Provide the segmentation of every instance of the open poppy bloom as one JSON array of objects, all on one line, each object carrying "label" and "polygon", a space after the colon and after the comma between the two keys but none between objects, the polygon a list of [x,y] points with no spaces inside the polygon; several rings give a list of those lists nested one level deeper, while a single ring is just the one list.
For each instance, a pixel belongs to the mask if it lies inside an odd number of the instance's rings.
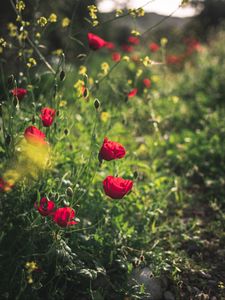
[{"label": "open poppy bloom", "polygon": [[103,143],[103,144],[100,150],[99,155],[100,160],[104,160],[102,159],[109,161],[111,160],[123,158],[125,156],[126,152],[125,148],[120,144],[116,142],[111,141],[106,137],[105,136]]},{"label": "open poppy bloom", "polygon": [[111,42],[106,42],[105,47],[111,50],[115,49],[115,44]]},{"label": "open poppy bloom", "polygon": [[138,45],[140,42],[139,38],[134,36],[129,36],[128,41],[129,43],[134,45]]},{"label": "open poppy bloom", "polygon": [[175,64],[173,65],[180,64],[182,61],[182,57],[177,55],[170,55],[166,57],[166,60],[167,64]]},{"label": "open poppy bloom", "polygon": [[160,46],[156,43],[152,42],[149,46],[150,51],[153,52],[157,52],[160,48]]},{"label": "open poppy bloom", "polygon": [[133,182],[132,180],[128,180],[118,177],[108,176],[104,179],[103,183],[103,187],[105,192],[105,194],[113,199],[121,199],[127,194],[130,192],[133,186]]},{"label": "open poppy bloom", "polygon": [[136,95],[138,91],[138,89],[136,88],[132,89],[128,94],[128,98],[132,98],[132,97],[136,96]]},{"label": "open poppy bloom", "polygon": [[25,139],[31,144],[36,145],[45,145],[48,143],[45,140],[46,137],[44,133],[34,126],[30,126],[25,130],[24,135]]},{"label": "open poppy bloom", "polygon": [[46,199],[48,198],[43,197],[40,201],[39,206],[37,202],[34,204],[35,207],[39,212],[42,216],[46,216],[53,215],[54,213],[55,207],[55,203],[53,201]]},{"label": "open poppy bloom", "polygon": [[127,44],[123,44],[121,47],[123,51],[129,53],[133,51],[133,46]]},{"label": "open poppy bloom", "polygon": [[101,48],[106,46],[107,42],[98,36],[92,33],[88,33],[88,42],[90,49],[94,50],[95,51]]},{"label": "open poppy bloom", "polygon": [[61,227],[67,227],[69,226],[78,224],[79,223],[74,220],[75,216],[75,210],[69,207],[65,207],[63,208],[58,208],[55,212],[53,216],[53,221],[59,225]]},{"label": "open poppy bloom", "polygon": [[48,127],[50,127],[52,124],[54,120],[56,112],[55,110],[48,107],[46,107],[41,110],[41,112],[40,117],[42,121],[43,125],[43,126]]},{"label": "open poppy bloom", "polygon": [[0,191],[6,192],[11,190],[11,189],[13,185],[1,178],[0,179]]},{"label": "open poppy bloom", "polygon": [[151,86],[151,80],[147,78],[145,78],[144,80],[143,78],[143,83],[146,88],[150,88]]},{"label": "open poppy bloom", "polygon": [[13,88],[15,89],[11,90],[11,92],[13,96],[18,98],[18,100],[22,100],[27,93],[27,90],[22,88]]},{"label": "open poppy bloom", "polygon": [[121,54],[119,52],[116,52],[112,53],[112,60],[116,62],[119,62],[121,59]]}]

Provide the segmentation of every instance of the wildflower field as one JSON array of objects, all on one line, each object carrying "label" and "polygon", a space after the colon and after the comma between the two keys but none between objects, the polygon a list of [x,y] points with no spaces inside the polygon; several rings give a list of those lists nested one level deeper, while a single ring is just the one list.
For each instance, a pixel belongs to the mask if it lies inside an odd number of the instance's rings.
[{"label": "wildflower field", "polygon": [[[204,44],[194,37],[183,34],[176,38],[164,35],[156,38],[153,33],[157,25],[144,32],[139,32],[135,26],[135,20],[144,16],[144,8],[114,11],[112,19],[102,20],[95,4],[82,7],[86,14],[83,28],[77,26],[77,0],[70,7],[70,16],[64,14],[62,10],[42,10],[41,1],[36,1],[34,6],[30,7],[29,1],[9,0],[15,20],[7,23],[1,30],[0,41],[0,217],[1,230],[0,241],[0,299],[34,299],[115,300],[148,299],[153,300],[196,299],[225,300],[225,236],[224,232],[225,182],[225,128],[224,124],[225,68],[224,27],[212,33]],[[123,18],[130,18],[134,25],[124,43],[119,43],[110,32],[111,24]],[[54,48],[52,40],[60,35],[62,48]]]}]

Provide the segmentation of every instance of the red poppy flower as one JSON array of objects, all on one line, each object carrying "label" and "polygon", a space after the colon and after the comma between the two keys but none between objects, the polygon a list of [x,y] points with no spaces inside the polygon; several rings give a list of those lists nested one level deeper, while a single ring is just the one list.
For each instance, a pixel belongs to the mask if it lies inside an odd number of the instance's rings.
[{"label": "red poppy flower", "polygon": [[180,64],[182,61],[182,57],[177,55],[170,55],[166,57],[166,60],[167,64]]},{"label": "red poppy flower", "polygon": [[1,178],[0,179],[0,191],[2,191],[6,192],[10,190],[11,190],[11,189],[13,185]]},{"label": "red poppy flower", "polygon": [[201,51],[202,49],[202,47],[199,41],[195,39],[186,39],[185,42],[187,46],[187,49],[186,54],[189,55],[193,54],[195,52]]},{"label": "red poppy flower", "polygon": [[137,45],[141,42],[140,41],[138,37],[130,36],[128,39],[128,41],[130,44]]},{"label": "red poppy flower", "polygon": [[116,52],[112,53],[112,60],[116,62],[119,62],[121,59],[121,54],[119,52]]},{"label": "red poppy flower", "polygon": [[43,126],[48,127],[50,127],[52,124],[54,120],[56,112],[55,110],[48,107],[46,107],[41,110],[41,112],[40,117],[42,121],[43,125]]},{"label": "red poppy flower", "polygon": [[147,78],[145,78],[144,80],[143,78],[143,83],[146,88],[150,88],[151,86],[151,80]]},{"label": "red poppy flower", "polygon": [[132,98],[133,97],[137,94],[138,90],[139,89],[135,88],[131,90],[128,94],[128,98]]},{"label": "red poppy flower", "polygon": [[160,46],[156,43],[152,42],[149,46],[150,51],[153,52],[157,52],[160,48]]},{"label": "red poppy flower", "polygon": [[30,143],[34,145],[45,145],[48,143],[45,141],[45,137],[46,137],[44,133],[34,126],[30,126],[25,130],[24,135],[25,139]]},{"label": "red poppy flower", "polygon": [[125,148],[120,144],[116,142],[111,141],[106,137],[105,137],[101,148],[99,153],[99,157],[100,159],[109,161],[111,160],[123,158],[125,156],[126,152]]},{"label": "red poppy flower", "polygon": [[125,44],[124,43],[121,47],[124,52],[128,52],[128,53],[133,51],[133,46]]},{"label": "red poppy flower", "polygon": [[66,208],[58,208],[55,212],[53,217],[53,221],[59,225],[59,226],[64,227],[65,227],[78,224],[79,223],[74,220],[75,216],[75,212],[72,208],[68,207],[64,207]]},{"label": "red poppy flower", "polygon": [[111,50],[115,49],[115,44],[111,42],[106,42],[105,47]]},{"label": "red poppy flower", "polygon": [[98,36],[94,34],[90,33],[88,33],[88,42],[89,46],[93,51],[94,49],[94,51],[106,46],[107,42]]},{"label": "red poppy flower", "polygon": [[18,100],[22,100],[27,93],[27,90],[22,88],[13,88],[15,89],[11,90],[11,92],[13,96],[18,98]]},{"label": "red poppy flower", "polygon": [[53,215],[54,213],[55,207],[55,203],[53,201],[46,199],[48,198],[43,197],[40,201],[39,205],[38,207],[37,201],[34,205],[35,207],[39,212],[42,216],[46,216]]},{"label": "red poppy flower", "polygon": [[105,192],[105,194],[113,199],[121,199],[127,194],[130,192],[133,186],[133,182],[132,180],[128,180],[118,177],[108,176],[104,179],[103,183],[103,187]]}]

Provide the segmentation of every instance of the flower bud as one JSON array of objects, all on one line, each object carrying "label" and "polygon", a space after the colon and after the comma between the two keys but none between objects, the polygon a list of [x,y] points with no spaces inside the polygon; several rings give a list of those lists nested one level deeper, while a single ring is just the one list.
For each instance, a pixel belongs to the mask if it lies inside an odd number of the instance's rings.
[{"label": "flower bud", "polygon": [[65,72],[62,70],[60,73],[60,81],[64,81],[66,76]]},{"label": "flower bud", "polygon": [[100,101],[97,99],[95,99],[94,104],[96,110],[98,110],[98,109],[100,106]]},{"label": "flower bud", "polygon": [[73,195],[73,189],[70,187],[68,187],[66,191],[66,193],[68,197],[72,197]]},{"label": "flower bud", "polygon": [[9,89],[13,88],[14,82],[14,75],[13,74],[9,76],[7,81],[8,87]]}]

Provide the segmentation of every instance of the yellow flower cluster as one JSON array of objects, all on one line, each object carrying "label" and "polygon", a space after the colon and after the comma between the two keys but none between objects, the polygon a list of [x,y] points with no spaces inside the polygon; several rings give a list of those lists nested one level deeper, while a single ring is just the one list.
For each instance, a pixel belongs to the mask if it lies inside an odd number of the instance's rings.
[{"label": "yellow flower cluster", "polygon": [[57,56],[61,56],[63,54],[63,50],[61,49],[57,49],[53,51],[52,50],[52,54]]},{"label": "yellow flower cluster", "polygon": [[37,263],[33,261],[29,262],[28,261],[25,265],[27,273],[28,273],[27,278],[28,283],[31,284],[33,283],[32,272],[38,269]]},{"label": "yellow flower cluster", "polygon": [[83,89],[85,85],[85,82],[82,80],[78,80],[74,85],[74,87],[76,91],[78,96],[81,97],[83,93]]},{"label": "yellow flower cluster", "polygon": [[108,63],[104,62],[101,64],[101,69],[103,73],[103,75],[107,75],[109,71],[110,67]]},{"label": "yellow flower cluster", "polygon": [[52,23],[56,23],[57,21],[57,15],[55,13],[51,13],[48,19],[49,22]]},{"label": "yellow flower cluster", "polygon": [[65,28],[69,26],[70,24],[70,19],[66,17],[64,19],[63,17],[61,24],[63,28]]},{"label": "yellow flower cluster", "polygon": [[37,63],[35,59],[31,57],[31,58],[28,59],[27,67],[29,68],[33,67],[37,65]]},{"label": "yellow flower cluster", "polygon": [[18,39],[19,41],[26,40],[26,39],[28,36],[28,31],[27,30],[24,30],[19,34]]},{"label": "yellow flower cluster", "polygon": [[38,25],[42,26],[40,27],[45,27],[47,25],[48,21],[45,17],[41,16],[43,17],[40,17],[37,21]]},{"label": "yellow flower cluster", "polygon": [[151,64],[151,59],[147,56],[142,59],[141,60],[144,66],[146,67]]},{"label": "yellow flower cluster", "polygon": [[8,23],[7,27],[9,31],[9,36],[11,37],[15,37],[17,34],[17,26],[11,22],[9,23]]},{"label": "yellow flower cluster", "polygon": [[136,36],[140,36],[140,32],[136,30],[132,30],[131,33],[132,35]]},{"label": "yellow flower cluster", "polygon": [[133,17],[141,17],[145,15],[145,12],[143,8],[140,8],[136,9],[129,9],[128,11],[129,15],[131,15]]},{"label": "yellow flower cluster", "polygon": [[118,17],[124,14],[124,11],[121,9],[117,9],[115,15],[117,17]]},{"label": "yellow flower cluster", "polygon": [[3,39],[5,38],[0,38],[0,44],[4,49],[7,45],[7,44],[5,40]]},{"label": "yellow flower cluster", "polygon": [[78,74],[81,75],[86,75],[87,74],[87,70],[86,66],[81,65],[79,69],[79,70]]},{"label": "yellow flower cluster", "polygon": [[98,25],[99,23],[99,21],[97,19],[97,14],[98,10],[96,6],[94,5],[90,5],[86,8],[88,8],[90,19],[91,17],[92,22],[92,26],[94,26],[94,27]]},{"label": "yellow flower cluster", "polygon": [[101,121],[105,123],[110,119],[110,114],[107,112],[102,112],[100,116]]},{"label": "yellow flower cluster", "polygon": [[18,1],[16,4],[16,10],[19,12],[23,11],[25,9],[26,5],[25,5],[24,1]]}]

